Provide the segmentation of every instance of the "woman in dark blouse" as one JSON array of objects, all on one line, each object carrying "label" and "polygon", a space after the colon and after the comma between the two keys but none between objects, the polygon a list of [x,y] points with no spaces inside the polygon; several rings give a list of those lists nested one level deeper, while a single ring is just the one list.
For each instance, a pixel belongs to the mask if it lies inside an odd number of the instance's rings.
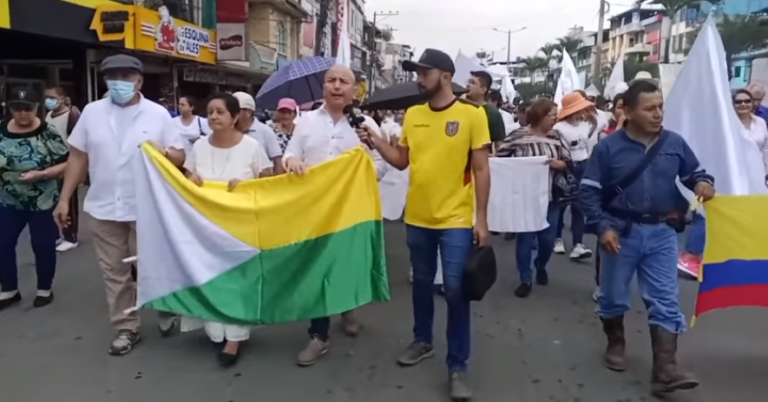
[{"label": "woman in dark blouse", "polygon": [[16,247],[18,239],[24,228],[28,226],[37,274],[37,296],[34,301],[34,307],[44,307],[53,301],[52,285],[56,267],[56,242],[59,236],[59,231],[53,218],[52,211],[58,202],[59,192],[57,181],[64,172],[69,149],[54,127],[37,117],[39,101],[31,88],[15,88],[8,103],[12,118],[0,123],[0,223],[0,311],[21,302],[18,286]]}]

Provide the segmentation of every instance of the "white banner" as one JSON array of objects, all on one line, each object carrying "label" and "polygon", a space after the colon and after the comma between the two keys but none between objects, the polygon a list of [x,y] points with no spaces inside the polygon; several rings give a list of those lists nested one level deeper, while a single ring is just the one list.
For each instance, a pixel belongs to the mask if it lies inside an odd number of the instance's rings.
[{"label": "white banner", "polygon": [[491,177],[491,188],[488,207],[488,226],[491,231],[509,233],[537,232],[548,227],[547,218],[547,212],[550,190],[549,167],[546,163],[547,157],[517,157],[513,158],[489,158]]},{"label": "white banner", "polygon": [[248,51],[247,53],[248,42],[246,38],[246,29],[244,23],[217,23],[217,59],[220,61],[248,61]]}]

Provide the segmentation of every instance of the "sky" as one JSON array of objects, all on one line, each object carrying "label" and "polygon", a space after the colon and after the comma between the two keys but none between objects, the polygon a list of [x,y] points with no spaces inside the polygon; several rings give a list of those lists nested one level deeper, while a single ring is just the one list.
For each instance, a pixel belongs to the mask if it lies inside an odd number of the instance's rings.
[{"label": "sky", "polygon": [[[414,48],[416,58],[428,47],[440,49],[454,57],[460,50],[468,56],[481,49],[495,54],[495,61],[505,61],[507,56],[507,34],[494,31],[493,27],[503,31],[525,29],[512,34],[510,58],[531,56],[543,45],[567,34],[569,29],[576,25],[583,26],[586,31],[597,31],[599,0],[381,0],[366,0],[365,7],[368,19],[372,21],[374,12],[398,12],[397,16],[377,17],[377,26],[393,28],[394,42],[409,45]],[[611,4],[609,15],[628,10],[635,0],[608,0]]]}]

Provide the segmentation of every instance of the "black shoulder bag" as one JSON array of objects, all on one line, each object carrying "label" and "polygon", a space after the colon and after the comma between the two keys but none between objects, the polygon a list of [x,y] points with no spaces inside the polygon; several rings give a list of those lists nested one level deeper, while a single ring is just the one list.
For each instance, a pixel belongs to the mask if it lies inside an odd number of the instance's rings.
[{"label": "black shoulder bag", "polygon": [[206,134],[203,130],[201,122],[201,116],[200,118],[198,115],[197,120],[199,131],[200,138],[201,137],[205,137],[206,135]]},{"label": "black shoulder bag", "polygon": [[[632,185],[649,166],[655,157],[657,156],[665,142],[667,137],[666,135],[661,135],[657,141],[651,147],[646,153],[642,161],[627,174],[614,182],[602,188],[602,194],[601,205],[604,210],[623,193],[623,189]],[[597,222],[588,222],[585,229],[586,233],[597,234]]]}]

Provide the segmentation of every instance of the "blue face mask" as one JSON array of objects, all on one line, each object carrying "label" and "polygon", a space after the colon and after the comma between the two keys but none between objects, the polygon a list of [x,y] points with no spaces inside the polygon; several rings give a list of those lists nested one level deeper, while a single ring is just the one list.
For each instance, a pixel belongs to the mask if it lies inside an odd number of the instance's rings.
[{"label": "blue face mask", "polygon": [[120,105],[123,105],[130,101],[134,96],[136,92],[135,87],[135,83],[127,81],[113,80],[107,80],[106,83],[108,88],[108,92],[111,99],[116,103]]},{"label": "blue face mask", "polygon": [[44,102],[44,105],[46,109],[50,110],[54,110],[59,106],[59,102],[57,99],[53,98],[46,98]]}]

